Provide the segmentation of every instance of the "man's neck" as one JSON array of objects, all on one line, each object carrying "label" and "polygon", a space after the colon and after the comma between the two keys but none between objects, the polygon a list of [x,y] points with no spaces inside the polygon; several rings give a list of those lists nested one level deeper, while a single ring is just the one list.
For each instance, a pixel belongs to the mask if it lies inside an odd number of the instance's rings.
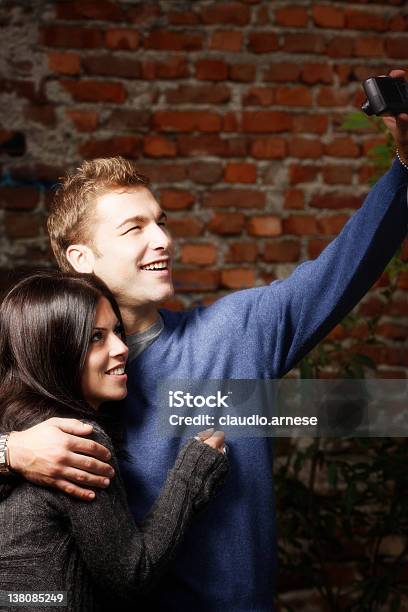
[{"label": "man's neck", "polygon": [[122,306],[120,308],[126,334],[129,335],[145,331],[157,321],[159,316],[157,308],[154,306],[150,305],[134,308],[130,308]]}]

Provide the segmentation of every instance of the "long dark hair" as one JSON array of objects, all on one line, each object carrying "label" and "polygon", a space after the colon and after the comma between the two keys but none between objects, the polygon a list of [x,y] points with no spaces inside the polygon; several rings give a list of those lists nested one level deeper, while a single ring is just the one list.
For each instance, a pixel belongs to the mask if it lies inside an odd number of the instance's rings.
[{"label": "long dark hair", "polygon": [[[101,297],[108,299],[119,322],[123,326],[119,308],[113,296],[104,283],[92,275],[72,274],[50,271],[36,273],[18,282],[5,297],[0,307],[0,431],[21,431],[53,416],[68,417],[98,421],[108,429],[107,420],[86,402],[81,392],[81,376],[93,329],[97,304]],[[113,420],[112,427],[117,436],[117,421]]]}]

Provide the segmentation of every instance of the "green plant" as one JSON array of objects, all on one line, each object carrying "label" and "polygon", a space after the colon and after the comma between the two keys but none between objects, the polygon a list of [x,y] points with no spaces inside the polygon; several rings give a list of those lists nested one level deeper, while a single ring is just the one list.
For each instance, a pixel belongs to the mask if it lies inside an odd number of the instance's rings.
[{"label": "green plant", "polygon": [[[406,574],[408,566],[408,473],[406,467],[408,455],[408,439],[388,438],[340,439],[334,440],[317,438],[304,447],[288,443],[276,463],[275,478],[279,519],[279,562],[281,575],[294,576],[309,588],[314,588],[320,595],[321,609],[337,612],[343,610],[370,612],[385,609],[394,612],[400,610],[402,598],[408,595]],[[376,333],[380,315],[363,319],[356,311],[347,316],[339,327],[339,337],[331,336],[314,349],[300,364],[300,376],[305,379],[326,377],[363,379],[368,371],[375,375],[376,363],[362,350],[358,330],[365,326],[365,346],[379,346],[382,342]],[[374,146],[368,157],[376,170],[375,180],[389,167],[394,153],[393,139],[380,119],[367,117],[361,113],[351,113],[342,127],[350,130],[373,129],[384,136],[384,143]],[[397,253],[387,267],[388,285],[381,291],[385,310],[392,301],[397,288],[400,273],[408,268]],[[291,611],[295,609],[278,597],[279,609]]]}]

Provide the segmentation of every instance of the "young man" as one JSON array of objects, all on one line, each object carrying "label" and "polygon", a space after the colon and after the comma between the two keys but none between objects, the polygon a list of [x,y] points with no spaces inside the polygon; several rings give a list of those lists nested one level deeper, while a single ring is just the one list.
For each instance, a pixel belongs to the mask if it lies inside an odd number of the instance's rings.
[{"label": "young man", "polygon": [[[126,327],[131,355],[128,370],[129,394],[124,407],[128,449],[133,462],[123,464],[123,473],[135,518],[143,517],[157,495],[177,451],[177,439],[161,438],[157,429],[159,410],[156,400],[156,385],[160,379],[274,379],[283,376],[344,317],[376,280],[407,233],[408,144],[407,134],[408,116],[386,120],[394,132],[400,158],[372,190],[361,209],[357,211],[338,236],[315,261],[303,262],[288,279],[264,287],[237,292],[206,308],[180,313],[156,310],[159,302],[172,294],[171,269],[172,242],[165,226],[165,216],[145,183],[129,162],[116,158],[85,163],[62,187],[49,223],[51,242],[60,267],[95,274],[106,282],[118,300]],[[146,599],[146,609],[214,611],[226,610],[230,612],[269,611],[273,608],[274,579],[276,572],[276,540],[270,439],[261,438],[230,440],[231,476],[222,494],[191,531],[174,564],[174,568],[155,594]],[[102,486],[104,476],[112,475],[105,463],[107,452],[82,436],[90,433],[79,422],[53,419],[28,431],[13,433],[8,440],[11,466],[33,481],[54,486],[85,499],[88,493],[77,484]],[[397,70],[391,76],[402,76]]]}]

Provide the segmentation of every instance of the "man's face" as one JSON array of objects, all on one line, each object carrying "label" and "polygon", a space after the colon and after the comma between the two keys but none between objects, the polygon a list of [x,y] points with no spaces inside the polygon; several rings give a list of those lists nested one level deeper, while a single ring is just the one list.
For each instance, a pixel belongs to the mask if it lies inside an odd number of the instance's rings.
[{"label": "man's face", "polygon": [[106,283],[115,296],[120,306],[130,308],[156,304],[174,294],[171,272],[172,240],[166,227],[166,216],[150,191],[144,187],[127,187],[112,190],[97,199],[94,230],[92,233],[94,246],[99,255],[95,259],[93,272]]}]

